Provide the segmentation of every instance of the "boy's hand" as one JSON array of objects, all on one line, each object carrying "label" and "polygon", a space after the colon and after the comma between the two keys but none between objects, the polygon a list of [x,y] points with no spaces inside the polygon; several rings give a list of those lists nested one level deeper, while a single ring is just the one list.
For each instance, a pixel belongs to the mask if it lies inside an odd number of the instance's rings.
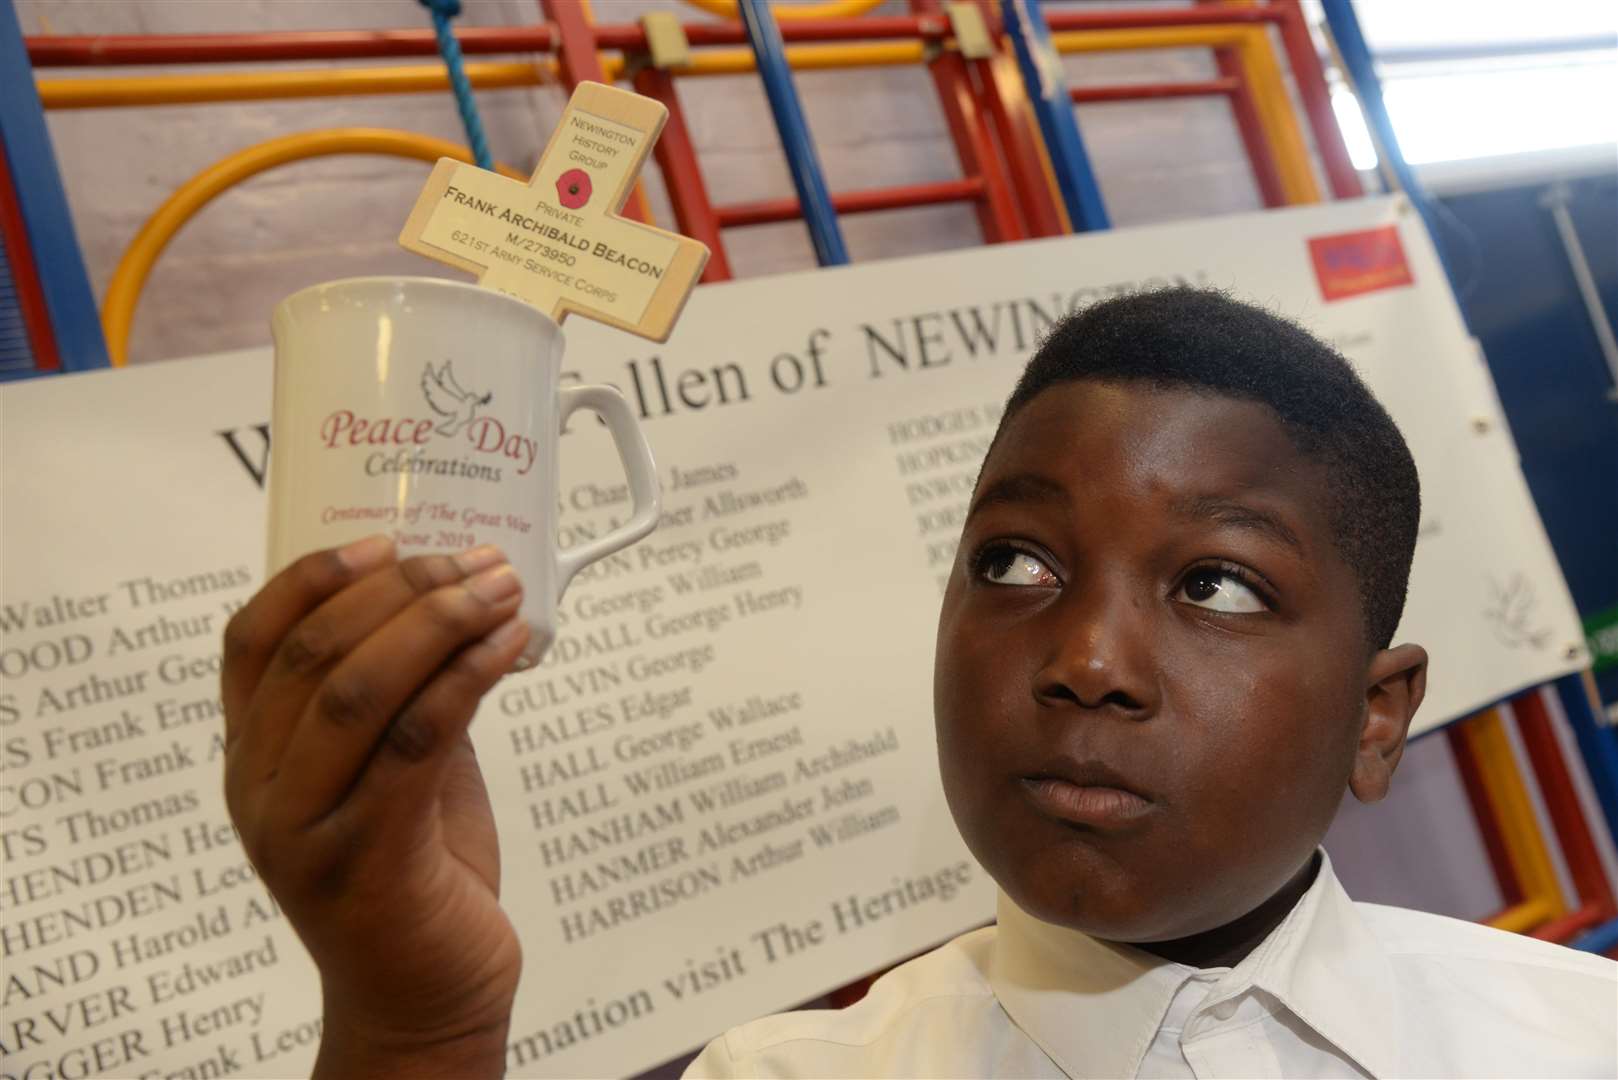
[{"label": "boy's hand", "polygon": [[515,618],[521,591],[513,570],[494,548],[397,561],[386,537],[373,537],[339,549],[310,554],[276,576],[232,619],[226,631],[222,688],[226,717],[226,797],[246,851],[313,956],[321,972],[326,1020],[316,1075],[501,1075],[505,1036],[521,963],[518,939],[498,904],[499,860],[493,817],[467,729],[479,700],[512,665],[528,639],[527,626]]}]

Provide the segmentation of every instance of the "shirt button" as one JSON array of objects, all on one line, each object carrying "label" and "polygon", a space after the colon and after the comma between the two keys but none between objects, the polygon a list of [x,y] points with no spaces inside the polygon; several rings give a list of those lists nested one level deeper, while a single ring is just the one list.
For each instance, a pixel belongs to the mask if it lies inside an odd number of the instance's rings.
[{"label": "shirt button", "polygon": [[1233,1000],[1219,1003],[1209,1012],[1213,1019],[1221,1022],[1229,1020],[1233,1017],[1238,1007],[1238,1003]]}]

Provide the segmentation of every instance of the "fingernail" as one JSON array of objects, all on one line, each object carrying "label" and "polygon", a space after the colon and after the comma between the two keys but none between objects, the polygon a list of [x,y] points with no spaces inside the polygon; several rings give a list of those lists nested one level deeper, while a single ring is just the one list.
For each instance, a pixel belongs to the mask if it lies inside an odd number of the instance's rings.
[{"label": "fingernail", "polygon": [[485,570],[468,579],[465,583],[465,587],[476,596],[487,603],[497,603],[507,599],[518,593],[521,587],[514,569],[508,564],[502,564],[496,567]]},{"label": "fingernail", "polygon": [[498,651],[503,650],[517,643],[520,638],[526,638],[528,631],[528,627],[525,621],[518,616],[508,621],[486,636],[485,643]]},{"label": "fingernail", "polygon": [[500,549],[494,545],[482,545],[467,550],[454,556],[454,561],[463,574],[469,575],[506,561]]},{"label": "fingernail", "polygon": [[393,542],[386,534],[374,534],[346,545],[338,549],[337,556],[351,572],[361,572],[369,570],[383,563],[393,551]]}]

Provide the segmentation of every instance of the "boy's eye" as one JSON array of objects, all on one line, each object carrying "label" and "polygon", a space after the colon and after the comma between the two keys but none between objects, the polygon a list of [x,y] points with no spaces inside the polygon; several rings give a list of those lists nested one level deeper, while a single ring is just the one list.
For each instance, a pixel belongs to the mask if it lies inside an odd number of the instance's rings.
[{"label": "boy's eye", "polygon": [[1039,558],[1023,550],[1002,543],[986,548],[978,558],[978,574],[985,580],[998,585],[1059,587],[1062,581]]},{"label": "boy's eye", "polygon": [[1188,574],[1174,599],[1210,610],[1229,613],[1257,613],[1267,611],[1268,607],[1258,594],[1231,571],[1214,568],[1201,568]]}]

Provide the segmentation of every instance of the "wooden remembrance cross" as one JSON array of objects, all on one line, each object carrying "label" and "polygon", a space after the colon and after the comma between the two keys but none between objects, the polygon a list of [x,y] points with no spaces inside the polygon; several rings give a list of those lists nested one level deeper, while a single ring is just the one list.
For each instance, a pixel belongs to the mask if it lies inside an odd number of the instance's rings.
[{"label": "wooden remembrance cross", "polygon": [[655,100],[597,83],[583,82],[575,90],[528,184],[448,158],[440,158],[398,238],[405,248],[478,275],[478,283],[530,303],[560,321],[571,311],[650,339],[664,342],[708,259],[708,248],[694,240],[618,216],[666,119],[668,110]]}]

